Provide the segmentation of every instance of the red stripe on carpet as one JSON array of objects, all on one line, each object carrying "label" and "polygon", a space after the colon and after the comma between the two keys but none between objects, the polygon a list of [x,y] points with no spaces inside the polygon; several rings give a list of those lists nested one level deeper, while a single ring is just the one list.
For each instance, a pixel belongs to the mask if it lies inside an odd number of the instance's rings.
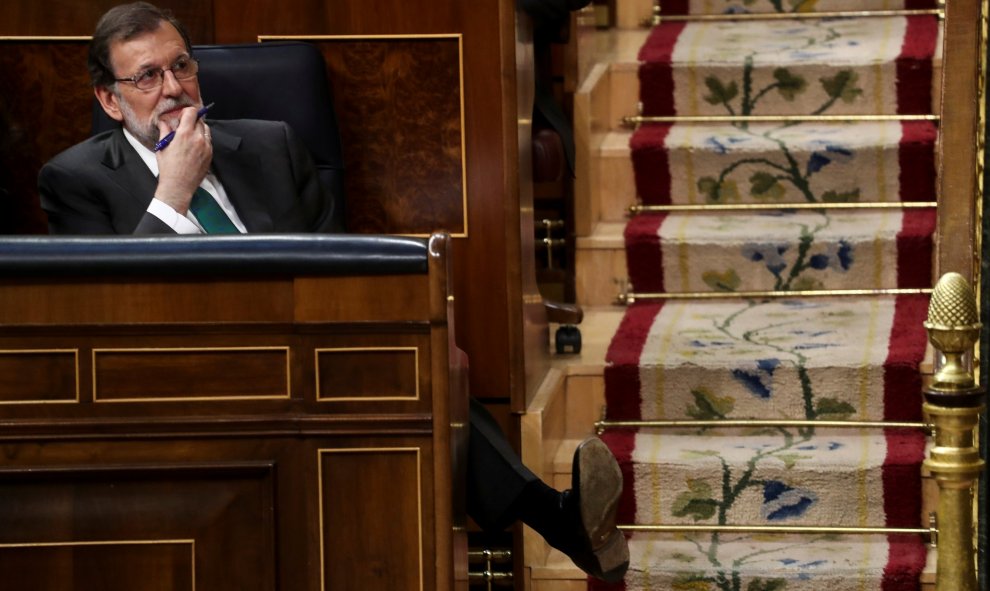
[{"label": "red stripe on carpet", "polygon": [[902,227],[896,238],[897,252],[897,279],[899,288],[929,288],[932,284],[933,237],[936,224],[936,209],[923,209],[921,210],[905,210],[903,216]]},{"label": "red stripe on carpet", "polygon": [[674,88],[671,59],[672,53],[677,40],[687,23],[683,22],[668,22],[655,27],[639,52],[638,60],[642,63],[639,69],[640,95],[643,108],[642,114],[650,116],[657,115],[675,115],[674,100]]},{"label": "red stripe on carpet", "polygon": [[636,443],[636,430],[621,429],[608,431],[600,437],[608,446],[616,458],[621,470],[623,478],[623,487],[616,518],[618,524],[635,524],[636,510],[636,504],[634,480],[634,464],[632,456]]},{"label": "red stripe on carpet", "polygon": [[641,401],[639,369],[643,348],[655,318],[663,306],[663,302],[650,302],[632,305],[628,308],[618,329],[609,346],[606,356],[606,366],[604,372],[607,415],[608,419],[628,419],[633,420],[641,418]]},{"label": "red stripe on carpet", "polygon": [[919,368],[924,356],[927,340],[927,334],[922,324],[926,320],[929,297],[925,294],[896,297],[894,319],[888,346],[888,353],[884,366],[884,418],[890,421],[919,421],[921,417],[922,398],[921,393],[921,378]]},{"label": "red stripe on carpet", "polygon": [[887,527],[919,527],[920,523],[922,502],[921,485],[921,464],[925,457],[925,448],[926,436],[922,431],[889,429],[885,433],[887,448],[887,453],[882,470],[886,523]]},{"label": "red stripe on carpet", "polygon": [[935,16],[907,16],[907,27],[900,55],[896,60],[898,108],[899,114],[926,114],[932,111],[931,85],[932,81],[932,64],[938,32],[938,24]]},{"label": "red stripe on carpet", "polygon": [[937,130],[933,122],[921,121],[902,122],[902,136],[899,146],[899,180],[901,201],[934,201],[936,197],[935,145],[937,137]]},{"label": "red stripe on carpet", "polygon": [[925,566],[927,551],[925,543],[919,536],[913,535],[898,534],[888,536],[889,550],[888,561],[881,584],[882,591],[919,591],[921,587],[920,576]]},{"label": "red stripe on carpet", "polygon": [[669,153],[665,145],[665,140],[673,124],[644,125],[634,132],[630,140],[631,155],[634,171],[637,194],[645,205],[665,205],[671,203],[671,179],[669,161]]},{"label": "red stripe on carpet", "polygon": [[624,235],[628,275],[634,291],[655,293],[664,292],[663,259],[659,231],[668,213],[650,213],[638,215],[630,219],[625,228]]}]

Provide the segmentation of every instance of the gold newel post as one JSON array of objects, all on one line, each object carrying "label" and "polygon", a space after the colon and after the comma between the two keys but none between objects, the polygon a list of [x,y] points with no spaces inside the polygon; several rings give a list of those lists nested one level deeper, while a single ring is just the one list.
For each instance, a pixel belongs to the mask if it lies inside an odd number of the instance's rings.
[{"label": "gold newel post", "polygon": [[979,417],[984,408],[984,390],[976,383],[966,358],[978,340],[981,326],[977,311],[975,294],[966,280],[958,273],[948,273],[940,279],[933,292],[925,325],[930,341],[942,356],[944,361],[925,390],[924,410],[935,427],[935,444],[924,464],[939,484],[939,498],[937,508],[937,555],[936,591],[977,591],[976,560],[973,529],[974,488],[984,467],[976,441],[976,429]]}]

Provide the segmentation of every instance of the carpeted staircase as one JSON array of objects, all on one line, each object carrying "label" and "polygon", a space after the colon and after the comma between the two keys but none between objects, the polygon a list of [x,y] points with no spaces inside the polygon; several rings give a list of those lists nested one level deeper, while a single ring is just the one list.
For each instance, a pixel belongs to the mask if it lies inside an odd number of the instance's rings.
[{"label": "carpeted staircase", "polygon": [[[641,204],[660,207],[631,216],[623,231],[629,292],[636,294],[607,350],[605,373],[606,421],[663,421],[662,427],[609,427],[602,436],[619,459],[626,479],[619,523],[640,526],[694,526],[630,529],[631,567],[622,585],[589,584],[591,589],[706,591],[917,590],[927,558],[926,540],[917,533],[786,531],[793,527],[922,528],[921,469],[928,434],[905,424],[921,422],[920,367],[925,354],[927,295],[916,291],[931,286],[937,123],[922,117],[870,121],[859,116],[931,114],[939,64],[939,19],[929,13],[841,18],[685,21],[667,19],[651,30],[639,52],[638,82],[642,116],[694,116],[689,120],[641,123],[628,139],[636,193]],[[663,0],[664,14],[927,9],[934,3],[917,0]],[[858,120],[730,119],[726,116],[855,116]],[[837,427],[835,421],[869,423]]]}]

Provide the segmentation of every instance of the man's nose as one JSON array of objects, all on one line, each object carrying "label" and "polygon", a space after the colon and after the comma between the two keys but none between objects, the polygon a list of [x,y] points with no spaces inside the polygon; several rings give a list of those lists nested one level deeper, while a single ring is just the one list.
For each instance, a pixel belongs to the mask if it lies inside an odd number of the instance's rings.
[{"label": "man's nose", "polygon": [[164,70],[163,75],[162,92],[167,96],[176,96],[181,95],[184,91],[181,85],[171,70]]}]

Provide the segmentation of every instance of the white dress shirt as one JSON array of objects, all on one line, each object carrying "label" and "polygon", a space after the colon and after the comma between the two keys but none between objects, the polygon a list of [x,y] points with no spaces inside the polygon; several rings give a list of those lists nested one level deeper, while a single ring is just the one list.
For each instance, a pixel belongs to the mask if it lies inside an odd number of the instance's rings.
[{"label": "white dress shirt", "polygon": [[[148,207],[147,211],[180,234],[202,234],[206,232],[190,210],[184,216],[180,214],[172,207],[160,200],[153,198]],[[200,186],[212,196],[241,233],[247,233],[246,229],[235,210],[218,178],[211,171],[206,174]],[[155,153],[143,145],[125,128],[124,133],[125,137],[156,178],[159,176],[159,168]]]}]

